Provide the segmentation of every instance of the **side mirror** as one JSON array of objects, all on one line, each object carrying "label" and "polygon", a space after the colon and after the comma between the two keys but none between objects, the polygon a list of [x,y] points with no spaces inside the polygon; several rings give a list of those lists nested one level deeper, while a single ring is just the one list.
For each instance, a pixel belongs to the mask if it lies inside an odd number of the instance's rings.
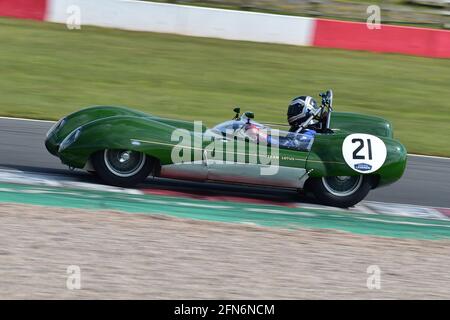
[{"label": "side mirror", "polygon": [[236,107],[232,110],[236,113],[234,118],[232,119],[239,119],[240,117],[240,108],[238,107]]},{"label": "side mirror", "polygon": [[322,105],[331,107],[332,103],[333,95],[333,93],[331,89],[323,93],[320,93],[319,95],[322,99]]},{"label": "side mirror", "polygon": [[245,116],[250,119],[254,119],[254,113],[252,112],[245,112]]}]

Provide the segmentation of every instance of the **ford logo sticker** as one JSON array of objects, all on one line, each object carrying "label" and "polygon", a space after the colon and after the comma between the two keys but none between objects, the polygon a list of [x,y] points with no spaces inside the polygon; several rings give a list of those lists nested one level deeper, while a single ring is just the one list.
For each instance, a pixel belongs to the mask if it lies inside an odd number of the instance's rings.
[{"label": "ford logo sticker", "polygon": [[359,163],[354,165],[354,168],[361,171],[370,171],[372,168],[372,166],[368,164],[364,163]]}]

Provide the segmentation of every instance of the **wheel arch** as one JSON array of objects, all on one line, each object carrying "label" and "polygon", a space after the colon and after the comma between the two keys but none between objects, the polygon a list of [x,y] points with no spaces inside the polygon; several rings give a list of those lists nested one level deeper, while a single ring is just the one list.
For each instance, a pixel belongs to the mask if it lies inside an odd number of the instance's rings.
[{"label": "wheel arch", "polygon": [[96,152],[107,149],[118,149],[142,152],[148,156],[156,159],[161,163],[170,163],[171,154],[172,148],[175,142],[171,142],[171,137],[172,133],[176,128],[149,118],[143,118],[131,116],[117,116],[113,117],[100,119],[89,123],[74,130],[81,130],[80,137],[68,147],[58,154],[64,164],[78,168],[84,168],[88,163],[91,158]]},{"label": "wheel arch", "polygon": [[[352,176],[361,174],[349,167],[344,158],[342,151],[342,145],[347,134],[318,135],[315,140],[311,151],[308,155],[306,163],[306,170],[311,172],[310,176],[315,177],[338,176]],[[407,153],[406,149],[399,141],[385,137],[378,137],[385,143],[387,151],[386,159],[381,167],[376,171],[367,175],[373,176],[374,184],[374,188],[380,187],[394,182],[400,179],[406,169],[407,157]]]}]

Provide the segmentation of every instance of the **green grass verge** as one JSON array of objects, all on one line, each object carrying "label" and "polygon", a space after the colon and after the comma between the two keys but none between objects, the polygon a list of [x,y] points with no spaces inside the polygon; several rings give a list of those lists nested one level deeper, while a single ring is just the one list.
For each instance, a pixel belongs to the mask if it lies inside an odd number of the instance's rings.
[{"label": "green grass verge", "polygon": [[391,54],[385,54],[232,41],[86,27],[78,31],[70,31],[63,25],[2,18],[0,22],[0,114],[6,116],[55,119],[85,106],[99,104],[124,105],[159,115],[190,120],[203,120],[209,125],[232,117],[232,107],[239,105],[245,110],[253,110],[258,120],[284,122],[287,105],[291,98],[300,94],[316,95],[327,88],[333,88],[335,93],[335,110],[352,111],[382,116],[392,121],[395,127],[395,134],[407,147],[409,152],[450,156],[449,126],[450,120],[450,60],[424,58]]}]

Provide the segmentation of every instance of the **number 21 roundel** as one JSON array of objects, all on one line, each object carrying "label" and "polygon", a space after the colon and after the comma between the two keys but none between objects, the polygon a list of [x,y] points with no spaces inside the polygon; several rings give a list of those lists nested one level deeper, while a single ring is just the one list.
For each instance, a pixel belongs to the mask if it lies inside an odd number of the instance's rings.
[{"label": "number 21 roundel", "polygon": [[372,173],[379,169],[384,163],[386,159],[387,151],[385,144],[381,139],[373,135],[356,133],[358,134],[351,134],[344,139],[342,147],[343,156],[347,164],[354,170],[360,173]]}]

